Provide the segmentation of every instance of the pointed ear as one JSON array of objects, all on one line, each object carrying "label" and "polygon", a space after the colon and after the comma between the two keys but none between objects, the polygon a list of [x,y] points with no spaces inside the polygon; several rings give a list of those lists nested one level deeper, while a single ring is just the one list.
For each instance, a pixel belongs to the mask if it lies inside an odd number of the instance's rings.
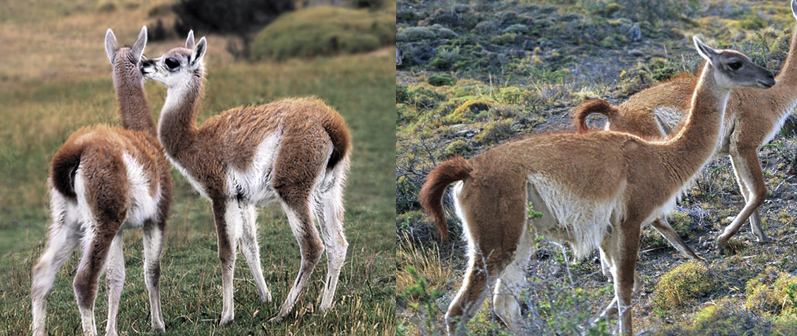
[{"label": "pointed ear", "polygon": [[147,42],[147,27],[143,26],[140,32],[137,40],[132,48],[132,52],[135,62],[138,63],[140,62],[141,58]]},{"label": "pointed ear", "polygon": [[111,29],[109,28],[106,33],[105,42],[105,50],[109,60],[113,65],[113,57],[118,49],[117,42],[116,38]]},{"label": "pointed ear", "polygon": [[712,63],[712,60],[718,53],[713,49],[701,42],[697,37],[698,36],[694,36],[693,39],[696,48],[699,54],[710,63]]},{"label": "pointed ear", "polygon": [[195,46],[191,57],[190,64],[192,66],[196,66],[197,62],[203,59],[203,57],[206,51],[207,42],[205,37],[203,36],[200,40]]},{"label": "pointed ear", "polygon": [[188,35],[185,46],[188,49],[193,49],[195,45],[194,39],[194,35],[193,30],[190,30],[188,34]]},{"label": "pointed ear", "polygon": [[797,0],[792,0],[791,3],[791,7],[794,18],[797,19]]}]

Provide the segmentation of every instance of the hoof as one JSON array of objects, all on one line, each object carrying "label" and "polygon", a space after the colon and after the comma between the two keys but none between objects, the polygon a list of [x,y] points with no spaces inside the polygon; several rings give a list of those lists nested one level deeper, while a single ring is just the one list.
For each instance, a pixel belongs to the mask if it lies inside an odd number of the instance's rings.
[{"label": "hoof", "polygon": [[283,321],[283,317],[282,317],[278,315],[278,316],[273,317],[268,320],[267,323],[269,323],[274,324],[279,323]]},{"label": "hoof", "polygon": [[774,242],[774,240],[770,238],[765,236],[763,237],[757,237],[756,235],[756,242],[760,244],[765,244]]},{"label": "hoof", "polygon": [[222,318],[220,322],[220,325],[226,325],[231,324],[234,320],[235,319],[231,317],[229,318]]}]

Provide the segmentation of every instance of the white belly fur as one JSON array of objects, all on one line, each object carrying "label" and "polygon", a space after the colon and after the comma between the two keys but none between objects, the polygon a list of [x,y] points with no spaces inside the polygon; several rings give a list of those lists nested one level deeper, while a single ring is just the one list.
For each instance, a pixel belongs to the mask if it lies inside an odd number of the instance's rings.
[{"label": "white belly fur", "polygon": [[273,177],[272,171],[282,138],[281,129],[264,139],[258,146],[254,156],[250,165],[246,170],[240,171],[233,168],[229,168],[227,176],[227,192],[229,196],[233,197],[241,193],[242,196],[254,203],[260,204],[264,204],[269,202],[276,198],[277,194],[270,184]]}]

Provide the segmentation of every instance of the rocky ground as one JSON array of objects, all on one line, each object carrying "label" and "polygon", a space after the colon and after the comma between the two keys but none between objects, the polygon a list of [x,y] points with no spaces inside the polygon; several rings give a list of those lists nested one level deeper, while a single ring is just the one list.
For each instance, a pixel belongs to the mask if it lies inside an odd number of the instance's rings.
[{"label": "rocky ground", "polygon": [[[397,7],[398,47],[403,53],[402,64],[397,67],[397,238],[399,246],[397,283],[399,331],[405,334],[442,333],[442,316],[459,285],[464,268],[463,241],[454,239],[451,244],[439,244],[433,226],[423,217],[415,198],[426,174],[439,162],[452,155],[470,157],[514,137],[569,128],[571,109],[587,98],[598,97],[618,103],[645,87],[683,73],[694,72],[699,62],[688,38],[699,33],[713,46],[737,48],[776,72],[786,55],[793,20],[787,1],[686,1],[687,7],[672,13],[675,1],[657,0],[645,2],[611,1],[520,2],[464,1],[455,2],[400,0]],[[744,205],[727,158],[716,158],[701,173],[669,219],[674,228],[697,253],[707,259],[706,266],[688,261],[650,228],[644,230],[637,269],[645,283],[634,302],[636,334],[655,335],[713,334],[718,335],[797,334],[795,296],[797,268],[795,188],[797,138],[791,119],[778,136],[759,152],[770,195],[759,210],[773,243],[757,244],[747,224],[734,238],[730,255],[719,256],[714,239]],[[520,295],[532,334],[602,334],[612,330],[613,322],[588,327],[590,319],[611,299],[612,288],[603,275],[595,252],[583,261],[573,261],[569,250],[537,237],[537,249],[527,270],[528,287]],[[469,325],[473,333],[507,332],[486,308]],[[462,235],[460,226],[453,219],[449,222],[454,238]],[[596,118],[592,126],[601,127],[602,120]]]}]

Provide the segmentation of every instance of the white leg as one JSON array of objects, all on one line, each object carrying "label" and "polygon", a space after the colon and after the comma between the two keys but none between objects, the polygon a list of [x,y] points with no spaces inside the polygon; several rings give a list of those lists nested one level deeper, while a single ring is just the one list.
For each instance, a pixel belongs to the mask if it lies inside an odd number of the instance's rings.
[{"label": "white leg", "polygon": [[214,201],[214,214],[216,218],[217,234],[219,247],[219,256],[222,267],[222,278],[223,284],[222,291],[223,303],[222,314],[220,323],[223,324],[231,323],[234,319],[233,280],[234,268],[237,255],[237,242],[240,236],[242,222],[240,209],[235,200],[226,200],[222,202]]},{"label": "white leg", "polygon": [[108,318],[106,328],[106,336],[117,336],[117,317],[120,299],[125,278],[125,268],[123,254],[122,231],[119,231],[111,244],[108,259],[106,266],[106,278],[108,290]]},{"label": "white leg", "polygon": [[344,208],[343,205],[342,183],[338,178],[327,192],[319,192],[315,198],[317,210],[316,212],[320,225],[321,231],[326,249],[326,253],[328,261],[328,271],[326,279],[326,283],[321,304],[319,310],[324,312],[331,308],[341,269],[344,263],[347,252],[348,243],[345,237],[343,227]]},{"label": "white leg", "polygon": [[310,210],[308,205],[297,205],[294,209],[282,202],[282,206],[289,220],[291,229],[299,244],[302,257],[299,273],[285,301],[281,307],[278,315],[269,320],[269,322],[280,322],[290,313],[300,296],[303,292],[324,250],[324,246],[320,238],[317,230],[313,222]]},{"label": "white leg", "polygon": [[160,265],[160,261],[163,245],[163,224],[148,221],[145,225],[143,232],[144,260],[144,275],[149,297],[151,316],[151,327],[153,331],[159,332],[165,331],[165,325],[163,321],[161,306],[160,289],[160,276],[161,270]]},{"label": "white leg", "polygon": [[[69,227],[61,218],[51,224],[47,245],[39,261],[32,271],[32,286],[31,290],[32,306],[32,332],[34,336],[42,336],[46,334],[45,319],[46,321],[46,301],[53,284],[57,272],[64,263],[74,249],[78,246],[80,238],[79,233],[74,227]],[[55,207],[56,203],[51,205]]]},{"label": "white leg", "polygon": [[246,204],[238,203],[242,213],[242,233],[240,241],[241,244],[240,249],[249,266],[256,284],[260,298],[262,302],[271,302],[272,298],[271,294],[264,280],[259,250],[259,246],[257,238],[257,221],[256,223],[257,214],[255,206],[251,204]]},{"label": "white leg", "polygon": [[506,268],[498,281],[494,291],[493,300],[496,315],[516,334],[523,334],[526,326],[521,315],[521,310],[518,301],[523,287],[526,283],[525,270],[532,252],[532,246],[529,240],[529,232],[524,230],[512,263]]}]

